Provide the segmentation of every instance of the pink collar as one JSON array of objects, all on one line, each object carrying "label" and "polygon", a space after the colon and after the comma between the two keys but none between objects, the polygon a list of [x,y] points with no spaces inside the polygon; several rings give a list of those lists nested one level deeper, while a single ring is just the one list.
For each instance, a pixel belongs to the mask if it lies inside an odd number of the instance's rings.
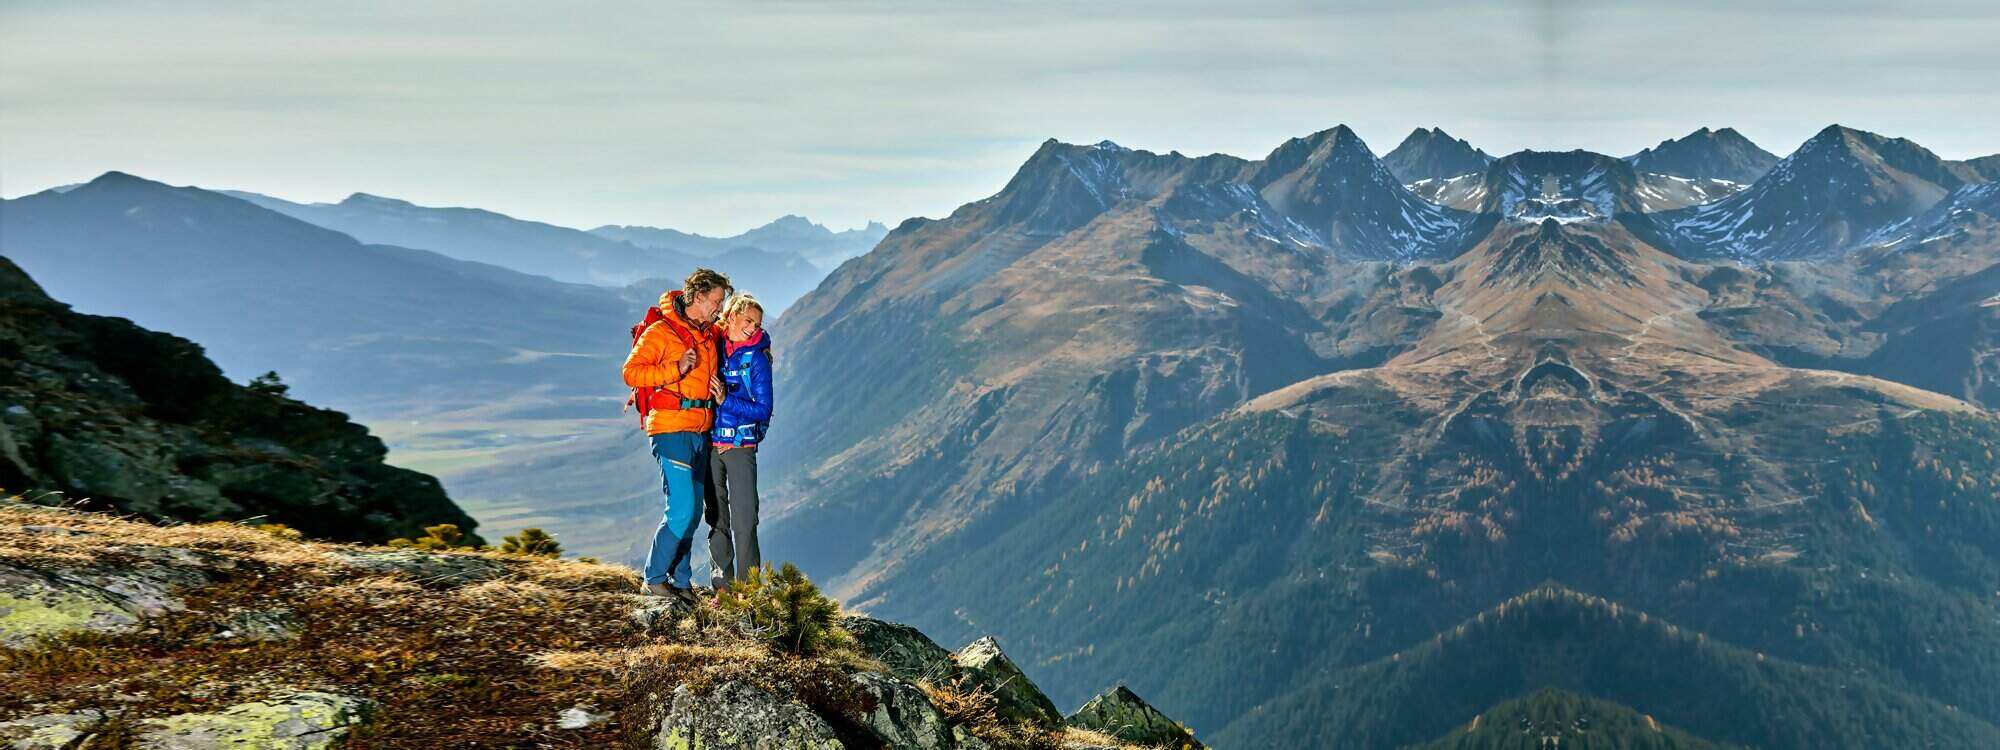
[{"label": "pink collar", "polygon": [[759,330],[756,335],[751,338],[741,342],[737,342],[732,340],[728,340],[726,346],[726,356],[732,356],[741,348],[753,345],[761,341],[766,334],[763,330]]}]

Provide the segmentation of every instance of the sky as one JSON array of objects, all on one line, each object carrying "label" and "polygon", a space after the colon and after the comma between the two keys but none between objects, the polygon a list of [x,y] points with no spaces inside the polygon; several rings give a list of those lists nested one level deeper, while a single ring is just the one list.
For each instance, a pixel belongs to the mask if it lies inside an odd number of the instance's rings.
[{"label": "sky", "polygon": [[1077,4],[910,2],[383,2],[295,3],[0,0],[0,194],[9,198],[119,170],[170,183],[251,190],[300,201],[336,201],[357,190],[437,206],[472,206],[568,226],[640,224],[730,235],[784,214],[802,214],[837,229],[947,212],[994,193],[1043,139],[1259,158],[1286,139],[1346,123],[1383,154],[1416,127],[1438,126],[1496,155],[1524,149],[1587,149],[1621,156],[1701,127],[1731,126],[1780,156],[1832,122],[1913,140],[1950,159],[2000,151],[2000,3],[1779,2],[1212,3],[1105,0]]}]

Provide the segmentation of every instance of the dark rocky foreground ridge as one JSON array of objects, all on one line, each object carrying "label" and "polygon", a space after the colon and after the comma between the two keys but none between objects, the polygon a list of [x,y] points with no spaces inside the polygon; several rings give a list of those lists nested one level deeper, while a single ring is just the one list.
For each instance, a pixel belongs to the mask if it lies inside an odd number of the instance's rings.
[{"label": "dark rocky foreground ridge", "polygon": [[1764,747],[1987,746],[1999,740],[2000,426],[1992,383],[2000,379],[2000,216],[1971,162],[1948,162],[1910,142],[1833,126],[1739,192],[1689,208],[1623,159],[1580,151],[1512,153],[1452,186],[1449,210],[1399,211],[1411,198],[1343,127],[1286,142],[1261,161],[1134,152],[1111,145],[1045,144],[1004,190],[941,219],[908,221],[797,304],[774,327],[789,426],[766,443],[769,543],[796,550],[848,600],[954,638],[970,623],[1011,633],[1010,648],[1060,701],[1098,693],[1104,663],[1220,746],[1400,746],[1445,738],[1496,706],[1548,688],[1618,705],[1709,742]]},{"label": "dark rocky foreground ridge", "polygon": [[1188,732],[1124,689],[1107,692],[1065,719],[990,637],[950,653],[914,629],[857,615],[828,622],[841,635],[809,653],[790,653],[740,612],[709,599],[696,606],[633,594],[638,579],[629,569],[584,562],[484,552],[413,551],[302,541],[261,528],[224,523],[168,526],[0,500],[0,744],[18,750],[93,748],[612,748],[910,748],[919,750],[1201,748]]},{"label": "dark rocky foreground ridge", "polygon": [[150,331],[123,319],[79,314],[49,297],[9,259],[0,256],[0,423],[0,489],[30,494],[47,503],[75,503],[160,520],[199,521],[263,519],[292,527],[316,538],[377,542],[421,535],[425,526],[448,522],[470,532],[477,523],[457,507],[430,476],[384,464],[384,445],[341,413],[313,407],[286,397],[276,387],[252,388],[229,382],[196,344],[172,335]]}]

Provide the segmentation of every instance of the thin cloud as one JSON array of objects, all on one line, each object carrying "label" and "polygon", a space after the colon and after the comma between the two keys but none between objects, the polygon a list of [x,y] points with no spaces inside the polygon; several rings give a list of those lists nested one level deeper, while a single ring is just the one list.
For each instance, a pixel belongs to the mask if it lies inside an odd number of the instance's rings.
[{"label": "thin cloud", "polygon": [[1462,3],[1258,4],[1175,2],[1098,2],[1071,9],[1024,4],[906,2],[594,3],[578,8],[535,3],[259,5],[231,3],[11,3],[0,15],[0,194],[12,196],[118,169],[181,184],[244,188],[302,200],[336,200],[358,190],[434,205],[472,205],[566,225],[651,224],[722,234],[794,212],[840,227],[942,213],[995,191],[1043,138],[1259,158],[1285,139],[1345,122],[1383,152],[1415,126],[1439,126],[1496,154],[1524,148],[1585,148],[1624,155],[1701,126],[1731,126],[1781,154],[1833,120],[1915,140],[1952,159],[2000,151],[1986,124],[2000,118],[2000,96],[1993,92],[2000,13],[1986,4],[1950,2],[1888,10],[1866,2],[1680,4],[1512,2],[1464,8]]}]

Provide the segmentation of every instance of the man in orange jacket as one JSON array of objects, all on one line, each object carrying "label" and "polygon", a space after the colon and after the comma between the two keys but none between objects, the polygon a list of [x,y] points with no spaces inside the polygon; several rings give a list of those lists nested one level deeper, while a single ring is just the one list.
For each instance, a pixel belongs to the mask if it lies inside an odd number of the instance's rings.
[{"label": "man in orange jacket", "polygon": [[650,548],[644,573],[646,594],[679,597],[692,601],[692,573],[690,559],[695,528],[702,515],[708,460],[708,435],[719,393],[714,392],[720,354],[716,345],[714,319],[731,287],[727,277],[702,267],[686,278],[682,288],[662,295],[659,302],[660,319],[646,327],[636,340],[622,368],[624,382],[647,397],[645,424],[653,455],[661,466],[665,511]]}]

